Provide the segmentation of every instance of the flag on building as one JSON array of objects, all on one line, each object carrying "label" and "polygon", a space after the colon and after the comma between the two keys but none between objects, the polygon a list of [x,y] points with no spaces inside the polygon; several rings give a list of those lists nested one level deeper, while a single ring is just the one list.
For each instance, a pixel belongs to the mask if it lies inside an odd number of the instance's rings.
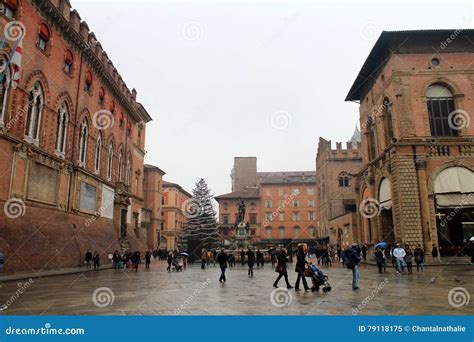
[{"label": "flag on building", "polygon": [[11,63],[13,71],[12,75],[12,79],[11,88],[16,89],[20,81],[21,77],[22,52],[22,44],[23,40],[21,38],[16,45],[14,49],[13,55],[11,59]]}]

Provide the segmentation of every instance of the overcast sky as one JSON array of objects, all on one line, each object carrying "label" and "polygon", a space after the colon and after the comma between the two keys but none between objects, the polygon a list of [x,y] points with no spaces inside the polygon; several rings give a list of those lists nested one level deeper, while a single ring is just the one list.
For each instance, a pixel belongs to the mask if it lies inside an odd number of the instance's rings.
[{"label": "overcast sky", "polygon": [[160,167],[167,173],[165,180],[178,183],[191,191],[197,178],[204,176],[216,196],[230,191],[230,175],[234,156],[257,156],[259,171],[299,171],[314,170],[318,137],[345,142],[351,137],[358,119],[358,104],[344,102],[344,98],[372,47],[382,30],[399,30],[473,27],[473,1],[384,1],[370,2],[300,1],[296,0],[274,1],[121,1],[72,0],[71,4],[87,22],[129,87],[137,89],[139,99],[154,119],[147,125],[146,162]]}]

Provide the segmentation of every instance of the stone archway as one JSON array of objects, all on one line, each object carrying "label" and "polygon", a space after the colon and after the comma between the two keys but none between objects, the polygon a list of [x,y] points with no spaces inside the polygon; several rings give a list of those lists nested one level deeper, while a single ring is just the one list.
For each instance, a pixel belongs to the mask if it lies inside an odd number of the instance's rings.
[{"label": "stone archway", "polygon": [[393,220],[392,203],[392,189],[390,180],[387,178],[383,178],[379,185],[378,197],[379,205],[379,221],[380,233],[379,240],[384,241],[391,243],[395,242],[394,224]]}]

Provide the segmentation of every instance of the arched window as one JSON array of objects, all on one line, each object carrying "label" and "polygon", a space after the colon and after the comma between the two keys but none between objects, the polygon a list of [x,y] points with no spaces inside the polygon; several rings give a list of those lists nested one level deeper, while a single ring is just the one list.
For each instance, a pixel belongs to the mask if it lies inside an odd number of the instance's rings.
[{"label": "arched window", "polygon": [[125,180],[127,185],[130,185],[131,177],[131,156],[129,152],[127,157],[126,164],[126,180]]},{"label": "arched window", "polygon": [[457,136],[458,129],[455,127],[456,122],[455,118],[451,117],[452,114],[455,110],[454,99],[453,95],[449,89],[443,85],[439,84],[434,84],[429,87],[427,91],[427,103],[432,135],[437,137],[448,136]]},{"label": "arched window", "polygon": [[39,133],[42,114],[43,111],[44,99],[43,91],[40,84],[36,83],[30,91],[29,94],[29,101],[28,112],[25,129],[25,139],[31,143],[38,144],[39,142]]},{"label": "arched window", "polygon": [[92,88],[93,76],[91,71],[87,71],[86,73],[85,80],[85,91],[90,92],[91,92]]},{"label": "arched window", "polygon": [[385,98],[383,104],[384,112],[385,116],[386,136],[386,144],[387,146],[391,144],[393,140],[394,136],[393,127],[392,108],[392,104],[388,98]]},{"label": "arched window", "polygon": [[118,181],[121,182],[123,181],[123,150],[121,149],[119,153],[118,160]]},{"label": "arched window", "polygon": [[5,122],[5,118],[6,110],[7,106],[8,92],[10,85],[10,71],[9,73],[7,58],[3,54],[0,58],[0,74],[2,75],[0,81],[0,126],[3,126]]},{"label": "arched window", "polygon": [[107,168],[107,178],[109,181],[112,180],[113,161],[114,153],[113,142],[111,141],[109,145],[108,151]]},{"label": "arched window", "polygon": [[4,1],[4,3],[0,4],[0,12],[8,18],[12,20],[18,7],[18,0],[6,0],[8,1]]},{"label": "arched window", "polygon": [[97,136],[96,146],[95,155],[95,172],[96,174],[100,174],[101,157],[102,145],[102,137],[100,131],[99,132]]},{"label": "arched window", "polygon": [[39,28],[38,40],[37,45],[40,50],[45,51],[46,51],[47,47],[51,37],[50,30],[48,26],[44,23],[42,23]]},{"label": "arched window", "polygon": [[377,157],[376,132],[374,119],[371,116],[368,120],[367,124],[367,128],[369,135],[368,143],[369,145],[369,155],[371,161]]},{"label": "arched window", "polygon": [[68,108],[66,104],[67,103],[63,103],[58,111],[57,119],[56,140],[56,151],[60,156],[65,157],[66,144],[68,123]]},{"label": "arched window", "polygon": [[339,187],[348,187],[350,186],[349,182],[349,178],[347,174],[343,173],[339,175],[338,179],[339,183]]},{"label": "arched window", "polygon": [[68,74],[70,74],[72,70],[74,59],[74,57],[72,51],[68,49],[67,51],[66,49],[64,60],[64,67],[63,65],[64,71]]},{"label": "arched window", "polygon": [[88,127],[87,122],[84,118],[84,120],[81,125],[80,131],[79,148],[79,161],[80,165],[85,167],[86,165],[87,151],[88,131]]}]

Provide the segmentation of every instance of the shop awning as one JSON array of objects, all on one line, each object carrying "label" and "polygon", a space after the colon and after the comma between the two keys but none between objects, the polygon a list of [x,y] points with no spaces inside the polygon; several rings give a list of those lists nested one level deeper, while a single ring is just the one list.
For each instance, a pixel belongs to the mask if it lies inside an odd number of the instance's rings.
[{"label": "shop awning", "polygon": [[380,185],[379,192],[379,196],[380,208],[383,209],[391,209],[392,205],[391,183],[388,178],[384,178],[381,183]]},{"label": "shop awning", "polygon": [[442,171],[436,178],[433,185],[433,191],[436,197],[436,203],[438,208],[467,207],[474,207],[474,173],[466,168],[460,167],[452,167]]}]

